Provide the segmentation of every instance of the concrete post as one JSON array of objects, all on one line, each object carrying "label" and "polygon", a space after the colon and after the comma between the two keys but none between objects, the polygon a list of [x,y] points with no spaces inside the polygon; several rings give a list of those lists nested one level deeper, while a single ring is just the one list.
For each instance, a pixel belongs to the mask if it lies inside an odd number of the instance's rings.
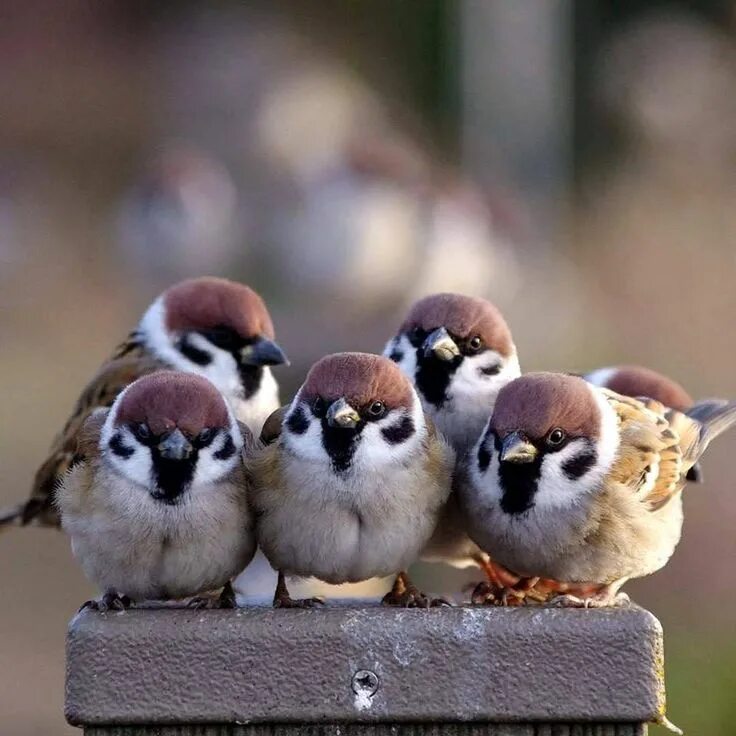
[{"label": "concrete post", "polygon": [[70,624],[67,648],[66,716],[70,723],[84,727],[86,736],[265,736],[277,733],[284,736],[441,736],[632,736],[646,733],[646,722],[658,719],[664,709],[662,634],[658,621],[642,608],[567,610],[536,608],[439,608],[426,611],[386,609],[359,601],[317,610],[273,610],[262,606],[229,611],[200,611],[166,608],[110,613],[80,612]]}]

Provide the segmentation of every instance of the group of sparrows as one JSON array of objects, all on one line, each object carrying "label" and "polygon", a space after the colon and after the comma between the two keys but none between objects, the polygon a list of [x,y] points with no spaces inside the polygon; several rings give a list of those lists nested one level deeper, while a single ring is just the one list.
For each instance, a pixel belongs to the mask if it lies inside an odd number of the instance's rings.
[{"label": "group of sparrows", "polygon": [[234,607],[233,578],[246,568],[259,546],[278,574],[275,607],[306,607],[322,600],[290,598],[286,576],[313,576],[332,585],[394,575],[385,604],[419,608],[447,602],[419,592],[406,573],[418,559],[439,560],[461,567],[478,565],[486,579],[473,590],[472,603],[511,604],[544,602],[567,606],[606,606],[628,600],[618,589],[628,580],[650,574],[666,564],[679,540],[683,518],[681,492],[687,481],[699,480],[698,461],[710,441],[736,421],[736,404],[715,399],[694,403],[682,387],[656,372],[636,367],[600,369],[584,377],[563,373],[522,373],[511,333],[501,313],[486,300],[455,294],[434,294],[416,302],[381,356],[364,353],[330,354],[313,365],[291,403],[281,408],[271,367],[287,363],[263,300],[249,287],[223,279],[197,278],[170,287],[149,307],[137,327],[82,392],[73,413],[36,476],[30,500],[0,515],[0,524],[61,525],[71,538],[73,553],[103,596],[87,604],[98,609],[123,608],[137,601],[186,599],[196,607]]}]

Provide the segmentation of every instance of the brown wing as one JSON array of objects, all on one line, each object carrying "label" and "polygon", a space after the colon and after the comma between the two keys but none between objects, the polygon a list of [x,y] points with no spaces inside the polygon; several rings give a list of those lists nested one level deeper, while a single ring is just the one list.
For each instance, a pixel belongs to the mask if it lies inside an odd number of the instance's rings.
[{"label": "brown wing", "polygon": [[59,525],[59,519],[53,505],[53,493],[60,477],[72,467],[76,459],[78,442],[85,420],[97,409],[110,407],[119,393],[137,378],[165,367],[162,363],[151,357],[136,339],[132,337],[117,349],[114,358],[103,367],[86,387],[78,399],[71,417],[53,443],[49,456],[36,473],[30,498],[20,510],[20,520],[23,525],[33,522],[42,525]]},{"label": "brown wing", "polygon": [[655,511],[663,506],[682,489],[688,467],[683,461],[682,441],[676,425],[671,424],[667,417],[672,413],[658,402],[650,399],[635,399],[622,396],[611,391],[603,390],[619,419],[620,447],[611,475],[613,480],[632,490],[650,510]]},{"label": "brown wing", "polygon": [[268,445],[273,443],[279,438],[284,418],[290,405],[285,405],[274,411],[265,422],[260,435],[260,440],[263,445]]}]

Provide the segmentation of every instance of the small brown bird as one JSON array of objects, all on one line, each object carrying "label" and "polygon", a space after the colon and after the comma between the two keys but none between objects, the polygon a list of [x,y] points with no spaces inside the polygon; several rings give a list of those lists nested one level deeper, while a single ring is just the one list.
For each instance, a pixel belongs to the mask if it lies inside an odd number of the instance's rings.
[{"label": "small brown bird", "polygon": [[522,577],[551,579],[571,593],[555,599],[560,605],[605,606],[626,599],[618,590],[629,579],[649,575],[665,565],[679,541],[683,519],[681,493],[687,473],[713,439],[736,422],[736,403],[714,400],[699,402],[682,414],[653,400],[638,400],[598,388],[575,376],[547,373],[526,374],[502,389],[486,430],[469,456],[459,491],[471,538],[497,561]]},{"label": "small brown bird", "polygon": [[237,418],[258,434],[266,419],[279,405],[278,387],[269,367],[287,362],[285,354],[274,341],[274,331],[270,315],[261,297],[247,286],[223,279],[204,277],[180,282],[161,294],[145,313],[138,327],[103,366],[83,391],[68,422],[54,442],[48,458],[36,473],[30,499],[16,507],[0,512],[0,527],[12,523],[58,526],[59,520],[53,501],[54,488],[73,462],[79,434],[86,419],[97,408],[111,406],[121,390],[141,376],[163,369],[173,369],[198,374],[208,378],[230,402]]},{"label": "small brown bird", "polygon": [[252,446],[252,436],[245,424],[240,426],[220,393],[208,380],[192,374],[164,371],[140,378],[123,391],[110,409],[99,409],[87,418],[79,435],[76,464],[64,477],[55,497],[64,529],[71,536],[72,550],[88,578],[103,590],[103,598],[88,605],[98,609],[123,608],[135,601],[179,599],[222,588],[220,599],[194,598],[197,606],[233,607],[235,598],[229,581],[252,560],[256,547],[252,516],[248,506],[243,453],[245,444]]},{"label": "small brown bird", "polygon": [[416,560],[432,534],[440,512],[449,494],[455,454],[425,419],[421,403],[410,382],[392,362],[383,357],[360,353],[344,353],[324,357],[312,367],[291,405],[267,421],[262,440],[268,444],[249,466],[253,479],[252,498],[260,547],[279,576],[274,602],[275,607],[301,607],[313,604],[315,599],[300,601],[290,599],[285,582],[285,575],[313,576],[333,585],[400,573],[392,590],[384,600],[388,605],[425,606],[432,602],[412,585],[403,571]]},{"label": "small brown bird", "polygon": [[[384,351],[413,382],[427,414],[454,448],[459,462],[477,440],[493,410],[498,392],[507,383],[520,375],[519,361],[509,328],[501,313],[488,301],[458,294],[440,293],[423,298],[414,304],[395,337],[390,340]],[[497,585],[504,572],[490,562],[487,556],[469,539],[454,493],[444,510],[435,532],[423,554],[423,559],[443,561],[458,567],[480,566],[490,581]]]},{"label": "small brown bird", "polygon": [[[692,406],[694,401],[685,389],[678,383],[665,375],[645,367],[632,365],[623,365],[597,369],[583,376],[586,380],[594,385],[611,390],[623,395],[635,398],[640,397],[651,398],[669,408],[684,412]],[[701,466],[697,463],[687,472],[687,480],[694,482],[702,482],[703,478]]]}]

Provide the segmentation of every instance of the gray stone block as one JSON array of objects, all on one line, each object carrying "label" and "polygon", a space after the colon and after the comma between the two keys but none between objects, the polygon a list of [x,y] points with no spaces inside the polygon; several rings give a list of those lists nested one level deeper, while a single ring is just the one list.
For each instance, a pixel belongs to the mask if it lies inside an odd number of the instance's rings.
[{"label": "gray stone block", "polygon": [[[612,733],[638,734],[636,724],[658,719],[664,708],[662,633],[658,620],[641,608],[570,610],[538,608],[441,608],[426,610],[395,610],[359,602],[309,610],[274,610],[261,606],[228,611],[198,611],[182,609],[133,610],[120,613],[80,612],[71,623],[68,636],[66,715],[71,723],[85,726],[207,724],[302,724],[435,722],[560,723],[548,733],[609,733],[602,730],[565,730],[565,723],[611,724]],[[146,731],[111,730],[98,733],[150,733]]]}]

